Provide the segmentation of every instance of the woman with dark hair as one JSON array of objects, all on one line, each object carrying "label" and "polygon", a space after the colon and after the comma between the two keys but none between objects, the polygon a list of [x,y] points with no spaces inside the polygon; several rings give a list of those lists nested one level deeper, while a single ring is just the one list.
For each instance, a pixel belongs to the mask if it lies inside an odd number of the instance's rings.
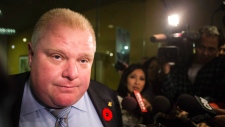
[{"label": "woman with dark hair", "polygon": [[159,71],[160,67],[159,62],[157,57],[152,57],[150,58],[146,61],[145,61],[143,65],[143,69],[147,72],[148,88],[143,94],[150,100],[150,103],[154,98],[155,96],[160,95],[161,91],[160,93],[160,86],[159,75]]},{"label": "woman with dark hair", "polygon": [[[142,96],[143,90],[144,92],[147,88],[146,72],[144,70],[140,64],[132,64],[127,68],[125,69],[121,77],[119,85],[117,91],[118,95],[118,99],[120,103],[121,111],[122,113],[123,127],[132,127],[136,124],[139,124],[144,122],[144,114],[143,114],[137,110],[133,111],[128,111],[123,109],[121,104],[124,97],[133,96],[133,92],[136,91],[140,93]],[[145,107],[149,110],[151,110],[151,106],[148,100],[143,97],[143,101],[145,105]]]}]

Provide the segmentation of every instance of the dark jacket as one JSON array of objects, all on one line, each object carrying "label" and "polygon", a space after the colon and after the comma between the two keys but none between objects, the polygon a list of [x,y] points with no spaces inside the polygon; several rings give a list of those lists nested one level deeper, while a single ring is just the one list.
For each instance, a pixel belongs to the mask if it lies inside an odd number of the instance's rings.
[{"label": "dark jacket", "polygon": [[[88,89],[88,93],[93,104],[104,127],[122,127],[122,121],[120,109],[119,104],[115,91],[112,90],[100,83],[96,81],[92,80],[91,79],[90,84]],[[26,73],[18,74],[10,76],[10,79],[14,81],[14,82],[15,83],[11,84],[10,89],[14,96],[15,97],[12,110],[11,118],[13,125],[13,127],[18,127],[19,125],[20,110],[21,106],[22,99],[25,83],[28,79],[31,73],[27,72]],[[112,111],[112,119],[108,121],[102,116],[104,115],[103,110],[105,108],[107,108]],[[113,102],[111,103],[109,105],[109,102]]]}]

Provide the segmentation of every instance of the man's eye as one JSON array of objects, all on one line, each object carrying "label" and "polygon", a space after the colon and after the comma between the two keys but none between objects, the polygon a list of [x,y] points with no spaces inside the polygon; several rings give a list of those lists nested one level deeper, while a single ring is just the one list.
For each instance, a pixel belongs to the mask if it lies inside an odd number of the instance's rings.
[{"label": "man's eye", "polygon": [[81,60],[81,63],[87,63],[87,60]]},{"label": "man's eye", "polygon": [[56,59],[60,59],[61,57],[62,56],[56,55],[52,56]]}]

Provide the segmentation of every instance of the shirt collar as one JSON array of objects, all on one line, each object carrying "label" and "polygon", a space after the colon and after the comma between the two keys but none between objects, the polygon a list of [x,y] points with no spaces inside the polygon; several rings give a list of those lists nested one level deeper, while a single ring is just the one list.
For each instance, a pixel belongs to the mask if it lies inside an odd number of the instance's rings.
[{"label": "shirt collar", "polygon": [[[25,85],[22,101],[21,110],[20,115],[24,115],[29,114],[36,111],[40,110],[45,109],[45,107],[39,103],[37,102],[32,93],[30,88],[30,84],[28,80],[25,84]],[[87,92],[87,90],[83,96],[82,96],[78,102],[72,105],[72,107],[82,111],[87,111],[87,109],[85,101],[84,97],[85,99],[88,95]]]},{"label": "shirt collar", "polygon": [[85,99],[86,98],[88,97],[87,90],[83,96],[82,96],[78,102],[72,105],[72,107],[73,107],[79,110],[83,111],[87,111],[87,109]]}]

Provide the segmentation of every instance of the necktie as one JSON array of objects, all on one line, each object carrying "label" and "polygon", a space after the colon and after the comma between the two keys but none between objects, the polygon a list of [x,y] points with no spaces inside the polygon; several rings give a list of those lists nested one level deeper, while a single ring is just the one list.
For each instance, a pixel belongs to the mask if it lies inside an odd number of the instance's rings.
[{"label": "necktie", "polygon": [[68,127],[68,115],[71,109],[71,107],[66,107],[68,108],[58,109],[46,109],[56,118],[56,122],[55,127]]}]

